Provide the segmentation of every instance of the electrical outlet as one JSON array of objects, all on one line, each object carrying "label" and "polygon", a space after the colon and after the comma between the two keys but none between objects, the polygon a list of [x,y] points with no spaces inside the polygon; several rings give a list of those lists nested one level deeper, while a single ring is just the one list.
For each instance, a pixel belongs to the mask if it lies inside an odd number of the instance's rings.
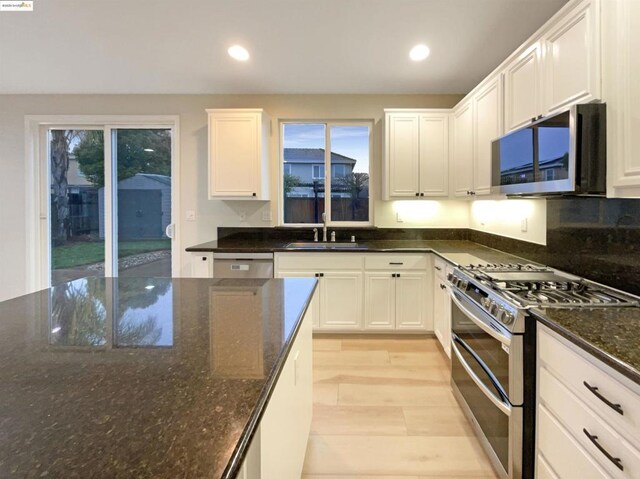
[{"label": "electrical outlet", "polygon": [[400,213],[398,212],[396,212],[396,221],[399,223],[405,222],[404,221]]},{"label": "electrical outlet", "polygon": [[196,219],[196,212],[193,210],[187,210],[186,213],[186,221],[195,221]]},{"label": "electrical outlet", "polygon": [[523,218],[521,221],[521,232],[527,232],[528,230],[528,218]]}]

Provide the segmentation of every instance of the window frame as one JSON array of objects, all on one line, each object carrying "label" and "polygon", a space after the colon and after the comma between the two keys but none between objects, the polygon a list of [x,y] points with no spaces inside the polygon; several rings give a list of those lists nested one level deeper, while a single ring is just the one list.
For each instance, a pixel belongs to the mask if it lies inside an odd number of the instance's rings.
[{"label": "window frame", "polygon": [[[375,120],[371,119],[334,120],[320,119],[279,119],[278,178],[278,226],[285,228],[307,228],[320,227],[323,223],[284,223],[284,203],[283,188],[284,166],[284,128],[286,124],[325,124],[325,156],[324,161],[325,199],[325,211],[327,215],[327,226],[357,228],[357,227],[368,228],[374,225],[374,200],[376,191],[377,171],[374,160],[373,140]],[[368,200],[369,216],[368,221],[333,221],[331,217],[331,161],[330,134],[333,126],[365,126],[369,128],[369,196]]]},{"label": "window frame", "polygon": [[[312,177],[311,175],[312,180],[316,180],[325,179],[326,177],[326,165],[324,164],[312,164]],[[318,172],[320,172],[317,176],[315,172],[316,168],[318,168]]]}]

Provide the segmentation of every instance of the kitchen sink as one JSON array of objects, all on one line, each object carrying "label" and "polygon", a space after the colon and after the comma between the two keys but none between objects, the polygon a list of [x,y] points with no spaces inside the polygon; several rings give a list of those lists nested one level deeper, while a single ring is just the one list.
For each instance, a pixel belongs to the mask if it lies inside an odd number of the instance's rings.
[{"label": "kitchen sink", "polygon": [[286,245],[285,248],[292,249],[350,249],[358,247],[358,243],[350,242],[293,242]]}]

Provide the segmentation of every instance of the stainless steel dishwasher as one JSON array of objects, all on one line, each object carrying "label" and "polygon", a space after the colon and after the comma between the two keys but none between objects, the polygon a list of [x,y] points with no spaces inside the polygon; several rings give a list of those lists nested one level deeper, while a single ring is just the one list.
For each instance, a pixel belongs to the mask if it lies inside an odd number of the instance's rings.
[{"label": "stainless steel dishwasher", "polygon": [[273,260],[273,253],[214,253],[213,258],[213,278],[273,278],[274,273]]}]

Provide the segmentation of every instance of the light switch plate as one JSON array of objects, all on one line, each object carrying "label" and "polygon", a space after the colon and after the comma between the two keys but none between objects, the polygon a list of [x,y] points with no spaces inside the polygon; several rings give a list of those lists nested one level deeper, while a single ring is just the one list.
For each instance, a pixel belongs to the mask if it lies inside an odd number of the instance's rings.
[{"label": "light switch plate", "polygon": [[528,230],[528,218],[523,218],[521,221],[521,232],[527,232]]}]

